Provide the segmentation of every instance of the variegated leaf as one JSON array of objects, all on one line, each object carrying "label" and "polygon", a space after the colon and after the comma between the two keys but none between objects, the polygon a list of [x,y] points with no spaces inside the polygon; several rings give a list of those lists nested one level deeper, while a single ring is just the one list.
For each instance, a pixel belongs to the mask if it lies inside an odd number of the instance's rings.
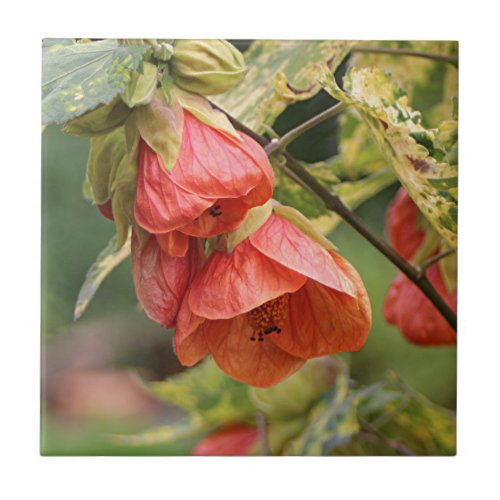
[{"label": "variegated leaf", "polygon": [[271,126],[277,117],[290,103],[311,98],[321,89],[318,80],[322,73],[322,66],[327,65],[331,71],[335,70],[345,57],[354,43],[350,41],[276,40],[259,40],[254,42],[245,54],[245,60],[249,70],[245,78],[231,90],[213,99],[217,104],[251,128],[258,132],[263,132],[266,125]]},{"label": "variegated leaf", "polygon": [[391,164],[400,180],[422,212],[452,248],[456,248],[457,240],[457,166],[449,157],[437,139],[437,131],[425,129],[421,124],[421,115],[409,106],[406,94],[391,80],[389,75],[377,69],[364,69],[351,69],[344,79],[344,90],[340,89],[332,75],[328,74],[324,81],[324,87],[332,96],[355,107],[364,119],[387,159]]}]

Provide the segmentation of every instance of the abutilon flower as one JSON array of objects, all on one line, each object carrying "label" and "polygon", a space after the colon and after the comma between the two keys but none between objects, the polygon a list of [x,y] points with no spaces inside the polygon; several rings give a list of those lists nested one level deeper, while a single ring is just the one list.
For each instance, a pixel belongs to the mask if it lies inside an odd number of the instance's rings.
[{"label": "abutilon flower", "polygon": [[209,435],[197,444],[192,454],[195,456],[244,456],[249,455],[253,448],[257,445],[258,439],[258,431],[256,427],[243,424],[231,424]]},{"label": "abutilon flower", "polygon": [[[403,274],[399,273],[391,285],[384,302],[383,313],[386,320],[399,328],[405,338],[412,343],[424,345],[451,345],[456,344],[456,333],[433,304],[416,285]],[[407,260],[411,260],[424,242],[425,232],[419,225],[420,212],[404,188],[401,188],[389,208],[387,215],[387,230],[390,240],[396,251]],[[452,310],[457,311],[457,290],[449,291],[445,285],[439,263],[434,263],[427,271],[426,275],[430,282]]]},{"label": "abutilon flower", "polygon": [[165,233],[175,229],[185,234],[200,237],[210,237],[227,232],[237,227],[244,219],[250,208],[265,204],[272,195],[274,176],[272,167],[263,148],[247,135],[240,133],[238,138],[205,123],[183,108],[183,121],[182,138],[177,159],[171,171],[165,168],[161,158],[142,138],[139,147],[137,186],[134,214],[137,223],[151,233]]},{"label": "abutilon flower", "polygon": [[275,384],[300,368],[307,359],[334,353],[359,350],[365,344],[371,325],[371,308],[367,293],[359,275],[346,260],[305,234],[289,220],[273,213],[256,231],[238,244],[230,254],[224,251],[214,250],[187,290],[178,315],[174,343],[177,355],[182,364],[191,366],[210,353],[221,369],[234,378],[254,386],[267,387]]},{"label": "abutilon flower", "polygon": [[150,235],[142,247],[138,237],[133,231],[131,244],[132,258],[132,271],[136,294],[146,313],[151,319],[165,327],[174,327],[181,300],[190,282],[202,264],[203,251],[199,240],[175,231],[164,235]]}]

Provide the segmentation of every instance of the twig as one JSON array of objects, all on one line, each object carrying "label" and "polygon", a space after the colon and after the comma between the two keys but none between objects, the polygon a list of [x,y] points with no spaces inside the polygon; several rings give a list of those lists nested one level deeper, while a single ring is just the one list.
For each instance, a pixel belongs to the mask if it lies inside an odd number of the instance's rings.
[{"label": "twig", "polygon": [[425,58],[437,61],[449,63],[458,68],[458,59],[457,57],[434,53],[407,49],[393,48],[387,48],[364,46],[356,46],[351,49],[351,52],[374,53],[391,55],[402,56],[408,56]]},{"label": "twig", "polygon": [[260,411],[257,414],[257,418],[258,432],[261,456],[269,456],[270,454],[267,437],[267,425],[264,413]]},{"label": "twig", "polygon": [[[425,275],[421,275],[420,270],[401,257],[391,246],[372,231],[359,216],[345,205],[337,194],[331,192],[318,181],[289,153],[285,152],[284,154],[288,168],[322,200],[327,208],[341,216],[344,220],[376,248],[410,279],[431,301],[455,331],[457,327],[457,320],[456,315],[431,284]],[[268,145],[270,141],[256,133],[225,111],[212,103],[212,105],[224,113],[235,128],[247,134],[264,148]]]},{"label": "twig", "polygon": [[428,269],[434,264],[444,258],[454,253],[456,251],[452,249],[448,249],[436,255],[431,257],[425,261],[419,266],[418,265],[419,270],[419,274],[421,277],[425,275]]},{"label": "twig", "polygon": [[267,154],[269,155],[279,149],[283,149],[306,131],[312,128],[323,121],[332,117],[343,111],[348,105],[342,102],[339,102],[333,106],[314,116],[288,132],[278,139],[273,139],[265,148]]}]

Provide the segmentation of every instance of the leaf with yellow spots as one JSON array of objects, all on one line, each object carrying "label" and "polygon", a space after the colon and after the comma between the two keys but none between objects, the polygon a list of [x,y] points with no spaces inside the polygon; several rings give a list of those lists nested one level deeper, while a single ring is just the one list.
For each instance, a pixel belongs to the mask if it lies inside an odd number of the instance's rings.
[{"label": "leaf with yellow spots", "polygon": [[290,104],[297,101],[311,98],[321,90],[318,80],[322,74],[322,69],[325,65],[334,72],[348,53],[354,42],[350,41],[316,40],[256,40],[245,54],[245,61],[250,70],[240,83],[227,92],[213,99],[217,104],[251,128],[260,133],[265,132],[265,126],[272,126],[278,115]]},{"label": "leaf with yellow spots", "polygon": [[67,40],[51,44],[45,41],[43,49],[42,72],[42,124],[60,124],[93,109],[102,104],[108,104],[119,94],[124,91],[131,78],[131,72],[137,70],[149,49],[148,45],[136,45],[120,44],[117,40],[110,39],[86,43],[71,43]]},{"label": "leaf with yellow spots", "polygon": [[208,423],[221,425],[226,422],[234,422],[248,420],[252,421],[256,410],[249,397],[248,386],[233,379],[220,370],[213,360],[207,360],[201,363],[185,372],[171,377],[161,382],[151,382],[149,386],[154,395],[162,400],[180,407]]},{"label": "leaf with yellow spots", "polygon": [[340,89],[331,73],[327,74],[322,85],[334,97],[353,106],[364,119],[387,160],[393,168],[399,179],[423,214],[453,249],[457,246],[457,214],[458,210],[457,189],[457,171],[456,156],[452,155],[449,143],[455,136],[452,132],[452,126],[447,125],[442,132],[424,128],[421,124],[421,114],[409,107],[406,93],[393,82],[389,75],[375,68],[352,69],[344,79],[344,90]]}]

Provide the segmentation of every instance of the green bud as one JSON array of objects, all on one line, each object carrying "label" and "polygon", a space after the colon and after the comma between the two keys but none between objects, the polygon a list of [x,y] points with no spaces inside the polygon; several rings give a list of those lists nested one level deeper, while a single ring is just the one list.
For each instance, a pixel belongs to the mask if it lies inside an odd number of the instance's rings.
[{"label": "green bud", "polygon": [[75,135],[93,137],[107,134],[110,132],[123,125],[131,111],[131,110],[118,96],[110,103],[99,107],[67,122],[62,129],[64,133]]},{"label": "green bud", "polygon": [[284,381],[270,388],[251,388],[251,396],[259,410],[263,412],[271,420],[291,420],[306,414],[320,398],[324,392],[333,387],[337,382],[339,376],[346,376],[346,366],[339,358],[323,357],[308,361],[303,368]]},{"label": "green bud", "polygon": [[174,47],[174,53],[170,61],[174,83],[188,91],[206,95],[212,95],[224,93],[242,80],[247,71],[242,54],[226,40],[179,40]]}]

